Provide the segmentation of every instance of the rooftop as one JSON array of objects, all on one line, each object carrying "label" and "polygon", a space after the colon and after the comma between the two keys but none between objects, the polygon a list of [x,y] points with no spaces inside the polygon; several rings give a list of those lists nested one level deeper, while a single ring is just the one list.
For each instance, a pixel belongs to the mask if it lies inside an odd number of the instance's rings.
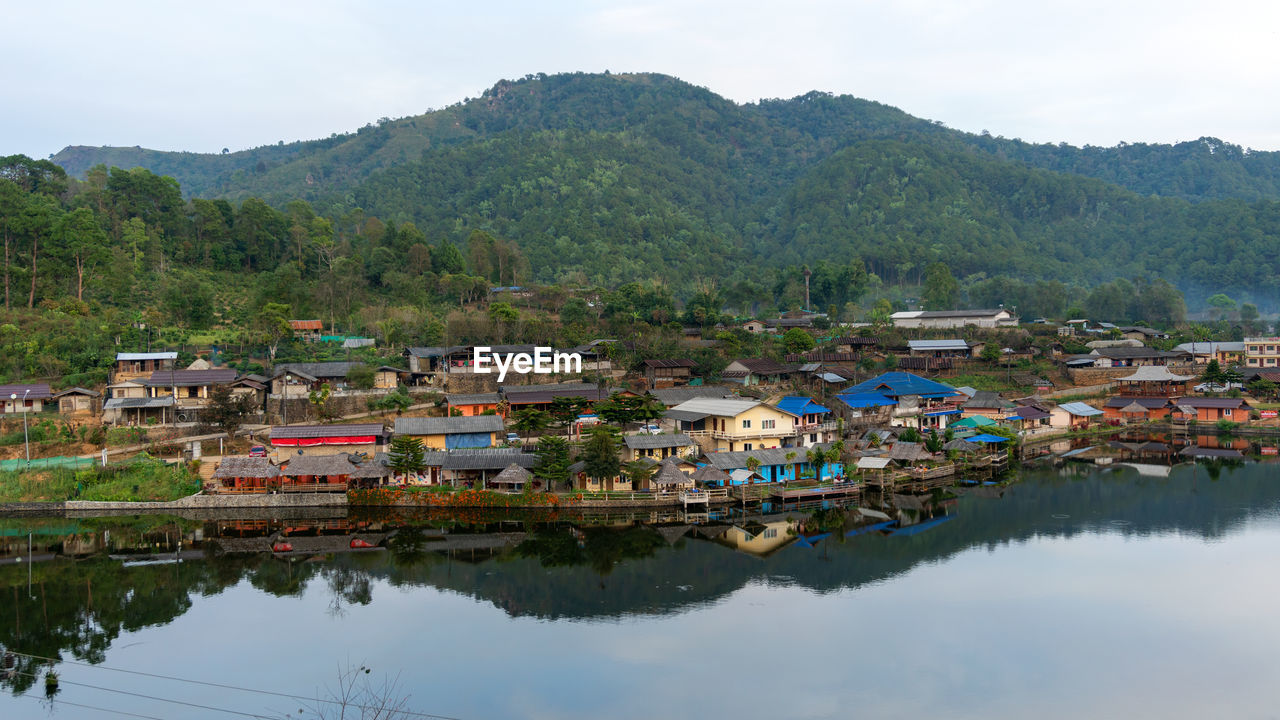
[{"label": "rooftop", "polygon": [[502,432],[506,429],[502,418],[495,415],[477,415],[479,416],[411,418],[402,417],[396,419],[394,428],[397,435],[437,435]]}]

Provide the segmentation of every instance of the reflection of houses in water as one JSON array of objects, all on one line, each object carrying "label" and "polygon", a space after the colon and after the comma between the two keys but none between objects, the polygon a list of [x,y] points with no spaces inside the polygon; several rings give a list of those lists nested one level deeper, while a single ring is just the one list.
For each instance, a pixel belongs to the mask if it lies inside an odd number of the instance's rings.
[{"label": "reflection of houses in water", "polygon": [[716,540],[720,543],[738,551],[760,557],[768,556],[797,539],[796,529],[799,519],[788,514],[778,517],[767,517],[747,519],[728,527]]}]

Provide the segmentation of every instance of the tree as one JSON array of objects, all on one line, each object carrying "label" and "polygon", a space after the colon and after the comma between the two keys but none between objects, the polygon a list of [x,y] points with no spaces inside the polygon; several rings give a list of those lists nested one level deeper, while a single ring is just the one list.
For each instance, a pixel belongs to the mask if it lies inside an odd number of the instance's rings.
[{"label": "tree", "polygon": [[922,293],[922,302],[926,310],[946,310],[955,308],[959,293],[959,285],[948,266],[941,262],[934,262],[926,270],[924,285]]},{"label": "tree", "polygon": [[424,449],[421,438],[410,436],[396,436],[392,441],[387,463],[397,477],[401,477],[422,472],[425,468]]},{"label": "tree", "polygon": [[326,419],[330,417],[330,410],[328,402],[332,392],[328,383],[322,383],[320,390],[313,390],[309,392],[308,397],[309,402],[316,408],[318,414],[322,419]]},{"label": "tree", "polygon": [[214,386],[210,393],[208,406],[200,411],[200,418],[202,422],[219,428],[230,436],[238,430],[245,416],[255,412],[251,398],[247,395],[233,393],[228,385],[223,384]]},{"label": "tree", "polygon": [[1217,293],[1207,298],[1206,302],[1212,309],[1213,314],[1220,319],[1229,316],[1231,312],[1236,309],[1237,305],[1236,301],[1223,293]]},{"label": "tree", "polygon": [[576,397],[554,396],[551,402],[549,412],[552,419],[559,427],[565,427],[578,416],[587,404],[585,399]]},{"label": "tree", "polygon": [[635,487],[643,487],[654,475],[657,469],[657,464],[643,459],[637,459],[626,464],[625,469],[627,478],[633,483]]},{"label": "tree", "polygon": [[800,328],[790,328],[784,335],[782,340],[784,347],[789,354],[798,354],[810,351],[815,347],[815,342],[812,336],[807,332]]},{"label": "tree", "polygon": [[1217,359],[1210,360],[1200,378],[1202,383],[1213,384],[1225,384],[1226,380],[1226,375],[1222,369]]},{"label": "tree", "polygon": [[291,306],[277,303],[267,303],[254,315],[251,326],[255,336],[267,346],[269,358],[273,363],[280,341],[291,336],[293,331],[289,319],[291,312]]},{"label": "tree", "polygon": [[365,390],[371,389],[375,386],[376,376],[375,369],[367,364],[360,363],[351,367],[346,374],[345,378],[348,384],[355,388]]},{"label": "tree", "polygon": [[568,441],[563,437],[552,435],[540,437],[536,450],[537,460],[533,472],[534,476],[545,481],[547,489],[555,489],[559,484],[570,484],[570,476],[568,468],[570,464],[570,451]]},{"label": "tree", "polygon": [[568,325],[580,324],[584,325],[594,321],[595,317],[590,308],[585,300],[579,297],[573,297],[568,299],[560,309],[559,313],[561,324]]},{"label": "tree", "polygon": [[984,347],[980,355],[981,359],[992,364],[999,362],[1002,357],[1002,352],[998,343],[994,342],[988,342]]},{"label": "tree", "polygon": [[83,301],[84,278],[87,270],[90,274],[108,257],[107,235],[90,209],[81,207],[65,215],[59,220],[55,233],[61,239],[62,253],[74,269],[76,276],[76,300]]},{"label": "tree", "polygon": [[618,476],[621,468],[618,443],[612,430],[605,426],[598,426],[590,431],[589,438],[583,450],[582,459],[584,463],[584,470],[588,476],[598,481]]},{"label": "tree", "polygon": [[542,430],[549,426],[550,418],[547,413],[536,408],[527,408],[515,411],[513,415],[512,427],[526,439],[531,434]]},{"label": "tree", "polygon": [[519,318],[519,312],[507,302],[496,302],[489,305],[488,314],[490,320],[496,324],[508,324],[516,322]]}]

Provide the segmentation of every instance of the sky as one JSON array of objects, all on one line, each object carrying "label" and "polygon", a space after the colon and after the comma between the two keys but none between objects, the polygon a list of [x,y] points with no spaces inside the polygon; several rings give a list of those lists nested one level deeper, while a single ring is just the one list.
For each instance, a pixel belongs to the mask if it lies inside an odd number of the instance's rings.
[{"label": "sky", "polygon": [[498,81],[541,72],[656,72],[673,75],[738,102],[791,97],[815,90],[872,99],[957,129],[1033,141],[1110,146],[1120,142],[1176,142],[1210,136],[1256,150],[1280,150],[1280,3],[1082,0],[927,2],[912,0],[782,2],[667,0],[607,2],[330,2],[323,0],[196,3],[1,0],[0,13],[8,27],[0,77],[0,153],[45,157],[68,145],[112,145],[208,152],[317,138],[356,129],[379,118],[415,115],[477,96]]}]

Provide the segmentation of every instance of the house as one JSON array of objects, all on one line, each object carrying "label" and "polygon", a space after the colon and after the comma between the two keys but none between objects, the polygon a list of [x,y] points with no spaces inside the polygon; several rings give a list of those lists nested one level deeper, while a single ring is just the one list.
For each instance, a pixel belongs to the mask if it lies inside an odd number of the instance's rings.
[{"label": "house", "polygon": [[583,371],[596,374],[597,376],[606,375],[612,375],[613,371],[612,361],[608,354],[609,349],[617,341],[609,339],[595,339],[575,347],[570,352],[579,354],[581,358]]},{"label": "house", "polygon": [[673,407],[687,400],[699,397],[710,397],[715,398],[736,397],[733,390],[726,386],[720,385],[689,385],[677,387],[652,389],[647,393],[655,398],[666,407]]},{"label": "house", "polygon": [[608,399],[614,392],[625,392],[620,388],[602,387],[594,383],[579,383],[540,384],[530,385],[501,385],[498,389],[512,413],[520,409],[531,408],[549,411],[557,397],[577,399],[588,404]]},{"label": "house", "polygon": [[164,424],[174,421],[176,400],[172,394],[160,397],[113,397],[106,399],[103,405],[103,422],[108,424],[145,425]]},{"label": "house", "polygon": [[768,330],[768,326],[763,321],[753,319],[740,326],[742,329],[754,334],[760,334],[764,333]]},{"label": "house", "polygon": [[748,386],[777,384],[786,378],[790,372],[788,368],[769,358],[740,358],[729,363],[721,374],[723,379]]},{"label": "house", "polygon": [[1118,328],[1121,335],[1126,338],[1145,342],[1155,339],[1169,339],[1169,334],[1159,330],[1143,326],[1122,326]]},{"label": "house", "polygon": [[1052,413],[1045,407],[1035,404],[1025,404],[1014,408],[1004,416],[1004,423],[1024,429],[1031,429],[1045,427],[1052,427]]},{"label": "house", "polygon": [[501,396],[496,392],[491,393],[453,394],[445,394],[446,405],[449,415],[474,416],[489,414],[495,414],[505,417],[501,411]]},{"label": "house", "polygon": [[990,310],[909,311],[893,313],[890,318],[894,326],[900,328],[949,329],[969,326],[988,328],[1012,327],[1018,325],[1018,318],[1004,309]]},{"label": "house", "polygon": [[669,434],[651,435],[627,435],[623,439],[626,449],[625,461],[634,461],[643,458],[651,458],[659,460],[663,460],[669,457],[687,454],[697,447],[697,443],[687,435],[681,434]]},{"label": "house", "polygon": [[686,358],[676,359],[648,359],[644,361],[646,381],[649,388],[669,387],[687,384],[691,378],[693,370],[697,365],[693,360]]},{"label": "house", "polygon": [[[774,448],[730,452],[726,451],[703,454],[701,462],[729,475],[729,485],[764,483],[780,483],[793,482],[801,478],[815,478],[815,470],[809,463],[807,450],[802,448]],[[837,462],[823,462],[816,475],[819,481],[830,481],[844,476],[843,463]],[[829,446],[821,445],[808,450],[828,450]],[[749,471],[746,473],[738,473],[735,477],[735,471]],[[759,465],[752,472],[752,465]]]},{"label": "house", "polygon": [[799,524],[798,520],[788,514],[773,518],[743,520],[725,529],[715,537],[714,541],[735,550],[759,557],[766,557],[797,540],[799,536],[796,530]]},{"label": "house", "polygon": [[944,429],[951,419],[961,414],[960,404],[966,396],[950,386],[903,371],[892,371],[847,388],[840,396],[861,396],[857,402],[866,402],[866,395],[879,395],[894,403],[890,420],[890,425],[915,427],[921,430]]},{"label": "house", "polygon": [[1280,367],[1280,337],[1271,336],[1267,337],[1245,337],[1244,342],[1244,365],[1249,368],[1275,368]]},{"label": "house", "polygon": [[53,395],[50,387],[46,382],[37,384],[20,384],[0,385],[0,407],[5,415],[10,415],[28,413],[40,413],[44,408],[45,402],[52,399]]},{"label": "house", "polygon": [[357,469],[345,453],[316,455],[303,454],[284,458],[280,471],[282,489],[287,489],[287,485],[336,485],[345,490]]},{"label": "house", "polygon": [[655,490],[659,492],[675,492],[692,489],[695,484],[692,478],[680,469],[680,465],[676,461],[666,460],[659,463],[657,472],[645,483],[641,490]]},{"label": "house", "polygon": [[1168,418],[1174,409],[1174,403],[1167,397],[1114,396],[1108,399],[1103,408],[1103,418],[1110,421],[1123,421],[1138,422]]},{"label": "house", "polygon": [[887,397],[878,393],[854,393],[846,391],[835,396],[836,401],[833,405],[836,414],[844,421],[847,428],[873,427],[890,424],[898,404],[896,400]]},{"label": "house", "polygon": [[[311,362],[309,363],[282,363],[275,366],[271,376],[271,395],[277,397],[286,393],[290,397],[300,397],[308,395],[312,391],[318,391],[327,384],[332,392],[348,390],[347,377],[353,369],[365,367],[365,363],[355,362]],[[374,369],[374,388],[379,389],[393,389],[397,386],[399,369],[385,366]]]},{"label": "house", "polygon": [[736,398],[693,398],[668,410],[663,415],[676,423],[678,431],[703,442],[708,449],[728,451],[782,447],[784,439],[794,437],[795,415],[755,400]]},{"label": "house", "polygon": [[526,453],[517,448],[466,448],[443,451],[430,451],[426,453],[427,475],[431,484],[441,483],[455,486],[484,487],[487,482],[514,463],[525,469],[531,469],[536,465],[537,457],[534,453]]},{"label": "house", "polygon": [[1250,417],[1251,406],[1242,398],[1185,397],[1175,401],[1174,418],[1212,423],[1220,421],[1241,422],[1247,421]]},{"label": "house", "polygon": [[210,482],[205,485],[206,492],[225,493],[265,493],[279,485],[280,470],[266,457],[226,456],[221,459],[215,468]]},{"label": "house", "polygon": [[972,346],[964,339],[944,339],[940,340],[908,340],[909,356],[914,357],[947,358],[957,358],[968,359],[981,352],[982,345]]},{"label": "house", "polygon": [[1050,409],[1051,417],[1050,422],[1051,426],[1066,428],[1074,430],[1086,428],[1097,418],[1104,415],[1103,411],[1082,402],[1071,402],[1062,404]]},{"label": "house", "polygon": [[381,423],[350,423],[348,424],[275,426],[269,430],[269,443],[278,456],[283,457],[302,451],[308,455],[331,455],[341,453],[363,453],[370,456],[379,451],[385,452],[388,441],[388,434]]},{"label": "house", "polygon": [[92,415],[96,413],[100,392],[83,388],[75,387],[55,393],[52,397],[58,401],[59,412],[64,415]]},{"label": "house", "polygon": [[1190,342],[1177,345],[1174,349],[1187,353],[1190,357],[1192,362],[1198,364],[1206,364],[1215,360],[1221,365],[1237,365],[1245,362],[1245,342]]},{"label": "house", "polygon": [[794,437],[790,441],[784,440],[784,446],[807,447],[836,440],[837,424],[831,410],[819,404],[811,398],[802,396],[785,396],[775,403],[775,407],[793,416]]},{"label": "house", "polygon": [[175,369],[177,357],[177,352],[146,352],[142,353],[117,353],[110,379],[112,383],[125,382],[133,379],[147,377],[156,371],[166,371]]},{"label": "house", "polygon": [[237,378],[238,372],[232,368],[216,368],[207,370],[171,370],[153,372],[147,379],[131,381],[131,384],[140,384],[145,390],[146,397],[155,398],[170,396],[175,398],[175,413],[174,418],[176,422],[196,422],[199,411],[208,407],[215,388],[233,383]]},{"label": "house", "polygon": [[449,450],[467,448],[474,449],[495,447],[499,442],[500,437],[505,434],[505,426],[502,418],[495,415],[481,415],[477,416],[430,418],[396,418],[394,430],[395,435],[417,437],[421,439],[425,448]]},{"label": "house", "polygon": [[289,324],[295,336],[296,337],[307,342],[319,342],[321,339],[322,327],[322,321],[317,320],[288,320]]},{"label": "house", "polygon": [[1013,403],[1002,398],[998,393],[990,391],[977,391],[961,405],[963,417],[981,416],[996,420],[1002,419],[1015,407]]},{"label": "house", "polygon": [[1099,347],[1093,349],[1088,355],[1081,358],[1092,359],[1092,366],[1101,368],[1118,367],[1157,366],[1166,365],[1172,362],[1190,360],[1189,354],[1179,351],[1163,351],[1146,347]]}]

